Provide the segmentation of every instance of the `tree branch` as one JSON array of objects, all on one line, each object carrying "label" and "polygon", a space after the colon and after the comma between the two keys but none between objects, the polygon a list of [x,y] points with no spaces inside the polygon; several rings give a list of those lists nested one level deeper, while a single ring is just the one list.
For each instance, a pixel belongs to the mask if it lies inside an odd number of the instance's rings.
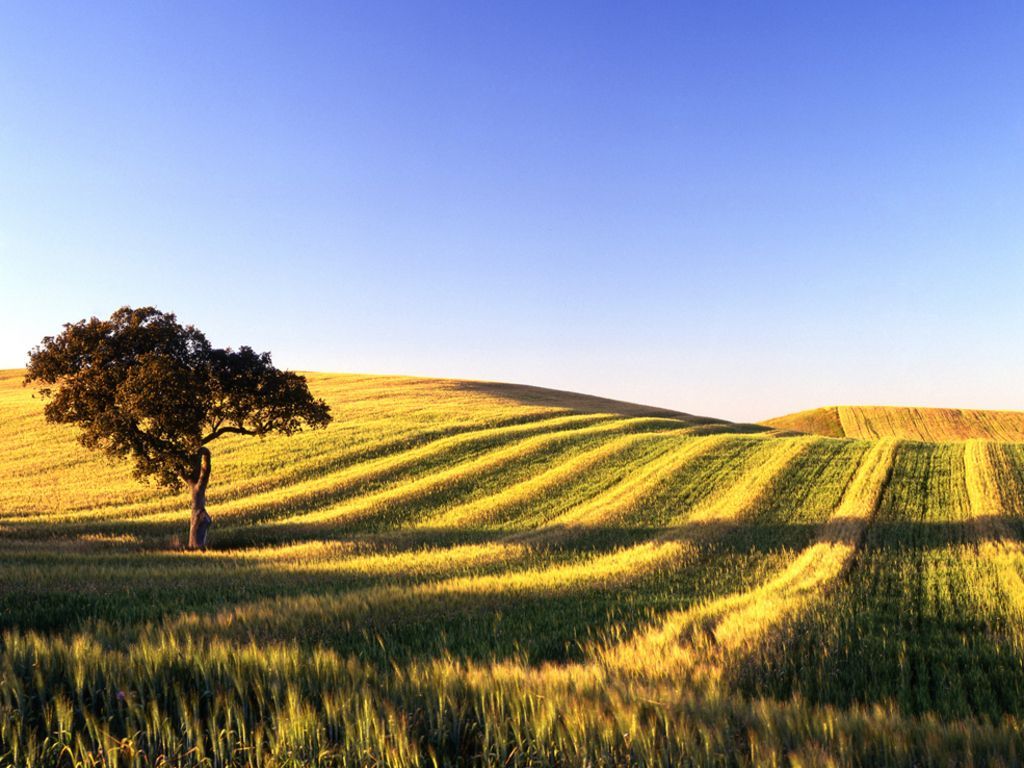
[{"label": "tree branch", "polygon": [[243,427],[226,426],[216,429],[208,435],[202,438],[201,445],[205,445],[215,439],[225,434],[231,433],[245,435],[260,435],[259,431],[250,430]]},{"label": "tree branch", "polygon": [[181,452],[172,442],[162,439],[139,427],[136,421],[126,423],[132,445],[137,453],[147,458],[151,458],[151,451],[172,454]]}]

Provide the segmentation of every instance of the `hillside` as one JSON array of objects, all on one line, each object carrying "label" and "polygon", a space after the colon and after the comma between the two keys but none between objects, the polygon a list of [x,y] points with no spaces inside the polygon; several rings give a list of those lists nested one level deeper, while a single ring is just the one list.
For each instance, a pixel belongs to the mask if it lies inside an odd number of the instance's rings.
[{"label": "hillside", "polygon": [[[366,490],[396,489],[413,479],[434,480],[445,490],[459,480],[481,493],[486,478],[500,487],[545,462],[614,444],[624,449],[662,434],[765,430],[643,405],[523,385],[402,377],[307,374],[312,389],[331,404],[334,420],[328,429],[262,440],[226,437],[214,442],[214,468],[208,504],[218,516],[219,539],[229,530],[233,540],[253,531],[257,521],[288,525],[316,515],[352,519],[349,509]],[[42,400],[22,385],[23,371],[0,371],[0,458],[7,481],[0,490],[0,523],[8,531],[61,521],[61,527],[44,529],[47,536],[67,535],[71,531],[126,531],[150,544],[179,534],[183,497],[132,479],[129,465],[109,462],[103,455],[80,448],[73,427],[47,425],[41,418]],[[504,474],[515,470],[519,461],[524,465],[518,474]]]},{"label": "hillside", "polygon": [[71,429],[44,424],[40,403],[11,370],[0,380],[0,764],[66,765],[65,756],[124,765],[251,765],[732,765],[736,764],[987,765],[1024,751],[1024,563],[1018,543],[1024,506],[1024,446],[975,440],[957,443],[843,439],[787,433],[581,395],[515,385],[397,377],[309,374],[310,387],[329,402],[337,419],[327,430],[267,439],[227,438],[213,443],[211,552],[183,552],[188,499],[136,483],[126,468],[80,449]]},{"label": "hillside", "polygon": [[1011,411],[873,406],[833,406],[805,411],[767,420],[762,424],[778,429],[818,435],[864,439],[894,438],[932,442],[953,442],[976,439],[1010,442],[1024,442],[1024,411]]}]

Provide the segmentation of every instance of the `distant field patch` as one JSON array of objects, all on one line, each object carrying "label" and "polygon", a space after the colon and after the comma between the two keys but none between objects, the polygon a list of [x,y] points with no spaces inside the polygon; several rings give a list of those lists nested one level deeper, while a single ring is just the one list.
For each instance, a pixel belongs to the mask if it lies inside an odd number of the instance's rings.
[{"label": "distant field patch", "polygon": [[1024,442],[1024,411],[1010,411],[872,406],[833,406],[800,412],[767,420],[763,424],[777,429],[825,436],[864,439],[894,438],[930,442],[955,442],[977,439],[1007,442]]}]

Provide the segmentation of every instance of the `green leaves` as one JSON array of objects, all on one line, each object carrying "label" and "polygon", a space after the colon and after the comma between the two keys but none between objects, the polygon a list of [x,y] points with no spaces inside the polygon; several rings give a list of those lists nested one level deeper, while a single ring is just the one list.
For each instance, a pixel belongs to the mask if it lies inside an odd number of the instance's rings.
[{"label": "green leaves", "polygon": [[107,321],[95,318],[65,325],[62,334],[45,338],[31,353],[25,382],[44,384],[40,391],[51,398],[44,411],[50,422],[74,424],[81,428],[80,442],[87,447],[102,450],[115,457],[133,459],[138,477],[151,477],[170,487],[192,476],[193,459],[200,447],[226,433],[264,436],[273,432],[292,434],[305,426],[321,428],[331,421],[327,404],[312,397],[303,376],[275,368],[268,353],[257,354],[250,347],[214,349],[200,330],[179,324],[174,315],[149,307],[139,308],[121,307]]}]

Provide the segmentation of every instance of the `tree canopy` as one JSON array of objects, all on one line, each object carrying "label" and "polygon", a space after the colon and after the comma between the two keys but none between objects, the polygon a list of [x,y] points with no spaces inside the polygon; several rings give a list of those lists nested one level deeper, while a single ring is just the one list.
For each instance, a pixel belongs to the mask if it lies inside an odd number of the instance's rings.
[{"label": "tree canopy", "polygon": [[125,306],[114,312],[108,320],[92,319],[66,324],[61,334],[44,338],[31,352],[25,383],[39,382],[47,399],[44,416],[51,422],[74,424],[81,428],[80,442],[88,448],[101,449],[112,456],[133,459],[136,477],[152,477],[166,486],[197,483],[204,446],[224,434],[264,436],[271,433],[293,434],[304,426],[323,427],[331,420],[328,404],[311,395],[304,376],[275,368],[268,353],[257,353],[245,345],[236,350],[213,348],[203,333],[191,325],[180,325],[174,315],[151,307],[133,308]]}]

